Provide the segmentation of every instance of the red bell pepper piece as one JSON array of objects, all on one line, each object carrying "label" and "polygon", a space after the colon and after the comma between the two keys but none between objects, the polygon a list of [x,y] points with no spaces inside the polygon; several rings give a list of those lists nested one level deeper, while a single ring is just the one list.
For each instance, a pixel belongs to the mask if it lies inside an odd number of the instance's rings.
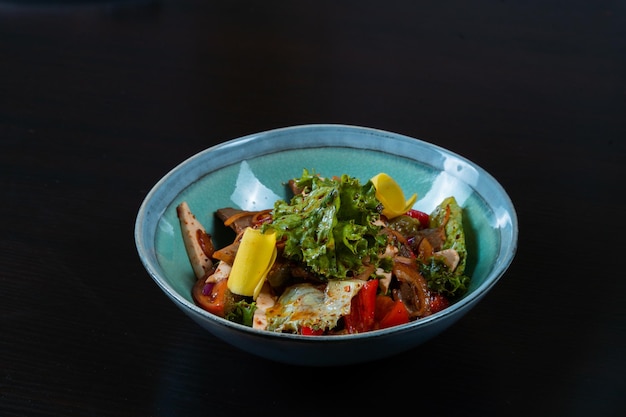
[{"label": "red bell pepper piece", "polygon": [[391,297],[384,295],[378,295],[376,301],[376,327],[382,329],[395,326],[409,322],[409,313],[401,300],[394,301]]},{"label": "red bell pepper piece", "polygon": [[314,336],[323,335],[324,333],[324,329],[314,329],[311,327],[307,326],[303,326],[300,331],[302,335]]},{"label": "red bell pepper piece", "polygon": [[349,333],[360,333],[370,331],[374,328],[376,304],[376,298],[378,286],[378,280],[374,279],[365,282],[361,289],[352,299],[350,313],[344,317],[345,330]]}]

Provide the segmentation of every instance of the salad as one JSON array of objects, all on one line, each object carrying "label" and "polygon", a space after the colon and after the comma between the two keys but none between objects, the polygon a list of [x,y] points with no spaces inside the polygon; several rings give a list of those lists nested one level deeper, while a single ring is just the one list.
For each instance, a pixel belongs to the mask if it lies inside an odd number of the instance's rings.
[{"label": "salad", "polygon": [[211,313],[241,324],[262,330],[308,335],[334,335],[360,333],[395,326],[426,317],[446,308],[467,291],[470,279],[465,272],[467,256],[462,209],[453,196],[446,198],[429,214],[411,208],[418,195],[406,199],[401,188],[388,174],[381,173],[363,183],[357,178],[344,175],[328,179],[304,168],[301,177],[286,182],[293,195],[289,201],[277,200],[273,207],[260,211],[246,211],[226,206],[214,213],[235,235],[231,244],[216,249],[210,235],[185,202],[180,203],[177,208],[185,248],[196,278],[192,291],[194,303]]}]

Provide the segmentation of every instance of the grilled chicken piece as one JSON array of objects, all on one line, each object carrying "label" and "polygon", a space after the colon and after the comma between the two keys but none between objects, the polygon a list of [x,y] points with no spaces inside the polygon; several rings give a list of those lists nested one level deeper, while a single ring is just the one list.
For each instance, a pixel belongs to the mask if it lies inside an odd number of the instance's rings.
[{"label": "grilled chicken piece", "polygon": [[186,202],[181,202],[176,209],[180,224],[185,248],[195,275],[198,280],[213,272],[213,262],[211,259],[214,249],[211,237],[206,231],[202,224],[198,221]]}]

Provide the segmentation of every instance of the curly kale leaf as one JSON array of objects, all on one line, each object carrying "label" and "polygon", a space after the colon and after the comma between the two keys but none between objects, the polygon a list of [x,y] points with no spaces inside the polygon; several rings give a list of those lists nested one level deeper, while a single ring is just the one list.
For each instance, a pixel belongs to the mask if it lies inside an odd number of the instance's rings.
[{"label": "curly kale leaf", "polygon": [[241,300],[234,302],[230,306],[229,310],[226,314],[225,318],[230,321],[231,321],[251,327],[253,323],[253,319],[256,308],[256,303],[245,299],[241,299]]},{"label": "curly kale leaf", "polygon": [[441,258],[435,257],[431,257],[428,263],[420,264],[420,272],[427,282],[429,289],[452,298],[457,298],[463,295],[468,289],[470,282],[470,278],[463,274],[457,274],[450,270],[445,262]]}]

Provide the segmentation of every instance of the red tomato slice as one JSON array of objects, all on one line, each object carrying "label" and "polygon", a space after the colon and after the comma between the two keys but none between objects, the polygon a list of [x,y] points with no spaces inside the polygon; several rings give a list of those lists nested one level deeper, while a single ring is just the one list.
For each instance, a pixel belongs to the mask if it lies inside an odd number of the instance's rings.
[{"label": "red tomato slice", "polygon": [[227,279],[223,279],[214,284],[205,284],[204,280],[200,279],[194,284],[192,291],[192,296],[195,302],[202,308],[212,313],[221,317],[224,317],[228,289],[227,286]]}]

